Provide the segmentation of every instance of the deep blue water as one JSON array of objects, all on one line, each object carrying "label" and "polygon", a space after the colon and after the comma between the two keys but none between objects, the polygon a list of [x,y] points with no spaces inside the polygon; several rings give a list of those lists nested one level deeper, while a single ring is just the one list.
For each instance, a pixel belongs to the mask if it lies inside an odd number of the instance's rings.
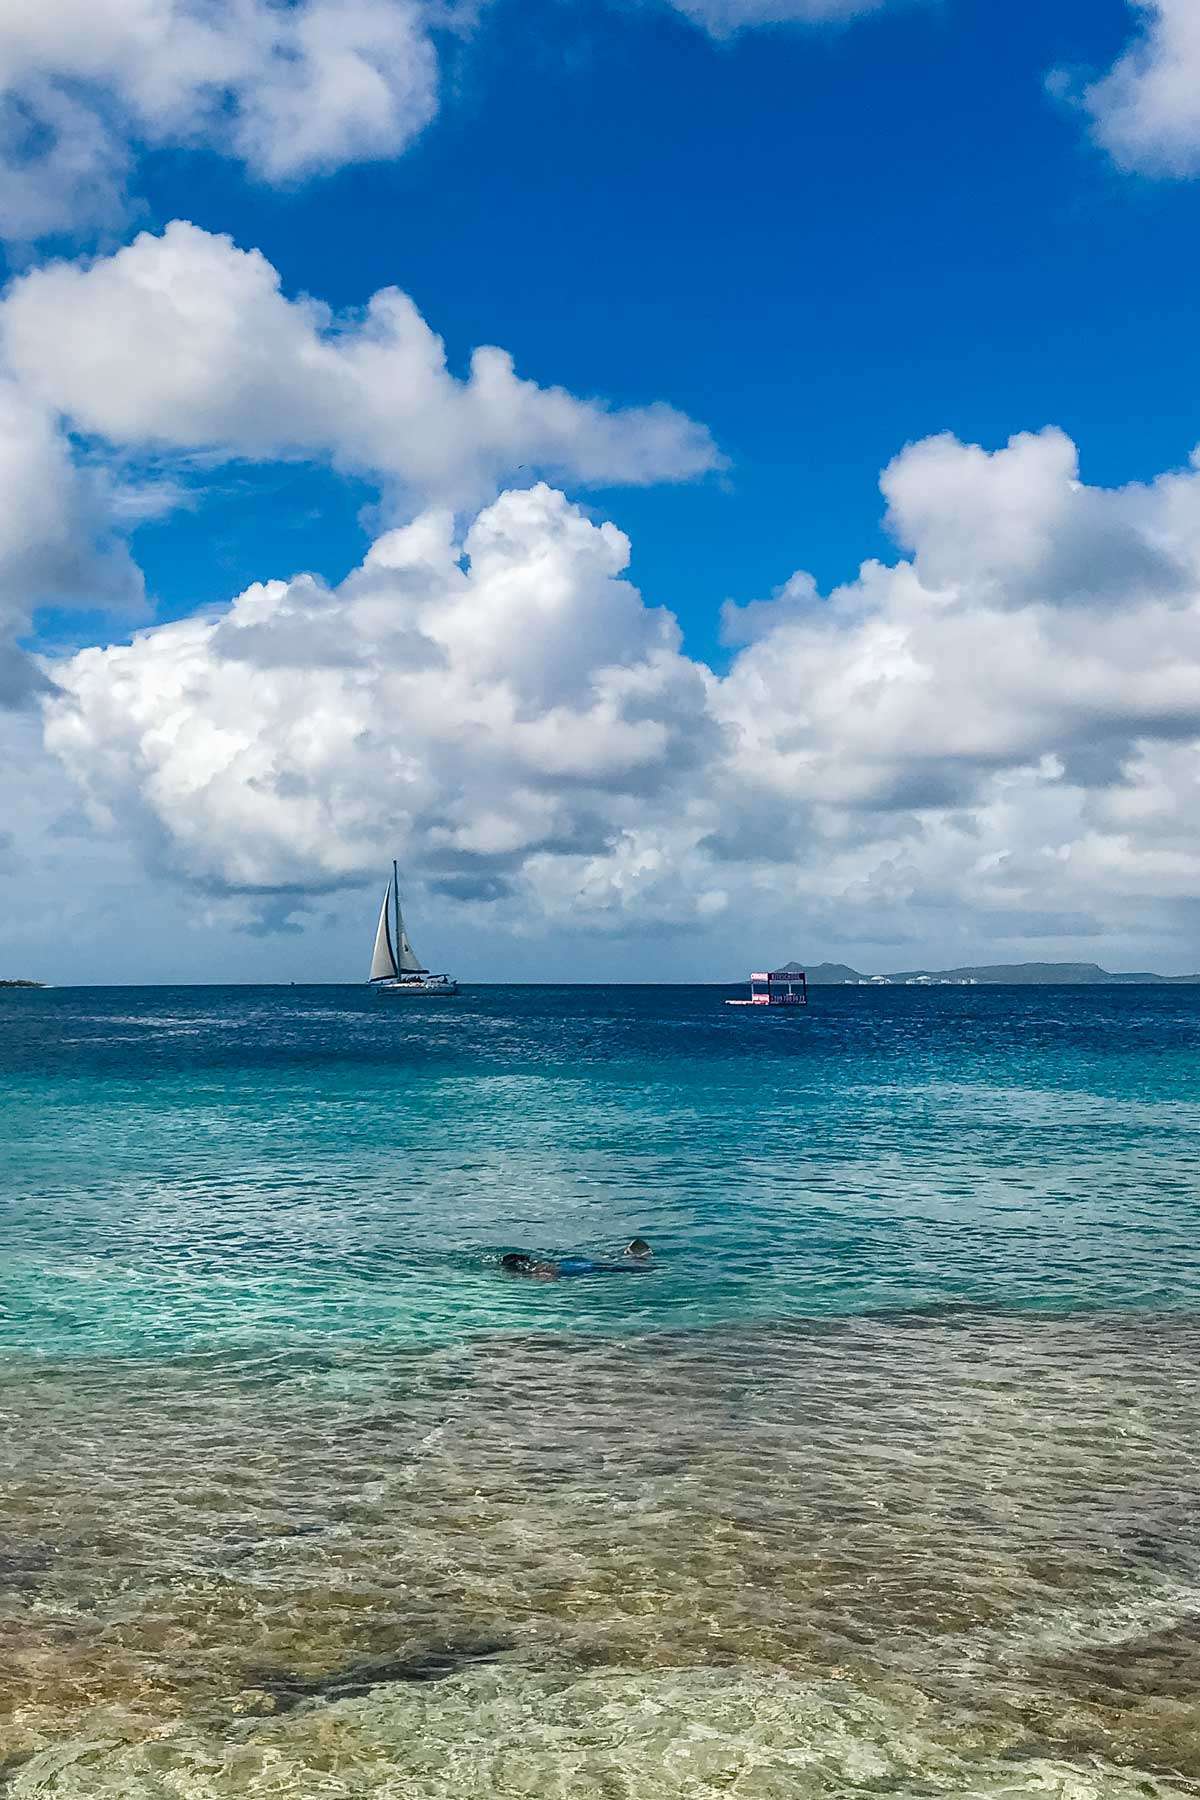
[{"label": "deep blue water", "polygon": [[[0,1284],[0,1346],[10,1351],[154,1351],[256,1342],[291,1347],[327,1340],[447,1341],[503,1327],[632,1330],[959,1304],[990,1308],[1193,1307],[1200,1298],[1200,1090],[1200,989],[815,989],[806,1015],[727,1008],[716,988],[468,988],[457,1002],[387,1000],[361,988],[232,988],[12,990],[0,996],[0,1210],[6,1253]],[[613,1252],[637,1231],[651,1239],[657,1262],[646,1277],[532,1286],[497,1274],[502,1250]]]}]

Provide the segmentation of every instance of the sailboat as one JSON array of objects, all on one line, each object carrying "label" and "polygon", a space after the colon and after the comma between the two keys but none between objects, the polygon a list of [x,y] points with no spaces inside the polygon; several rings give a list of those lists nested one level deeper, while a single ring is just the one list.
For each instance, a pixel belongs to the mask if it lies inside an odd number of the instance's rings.
[{"label": "sailboat", "polygon": [[446,974],[431,975],[415,954],[405,928],[400,901],[397,863],[393,862],[393,873],[384,894],[377,928],[368,982],[379,992],[388,994],[453,996],[459,994],[458,982]]}]

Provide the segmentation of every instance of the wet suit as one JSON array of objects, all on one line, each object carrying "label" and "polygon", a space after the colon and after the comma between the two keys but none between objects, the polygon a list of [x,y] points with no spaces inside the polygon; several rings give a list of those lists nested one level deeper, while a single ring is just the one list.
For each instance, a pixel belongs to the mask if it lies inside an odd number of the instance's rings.
[{"label": "wet suit", "polygon": [[612,1262],[577,1256],[558,1259],[536,1259],[523,1253],[512,1253],[502,1259],[501,1267],[508,1273],[536,1279],[550,1279],[629,1272],[643,1272],[647,1268],[644,1262],[630,1261]]},{"label": "wet suit", "polygon": [[557,1272],[561,1277],[628,1272],[637,1272],[646,1266],[635,1262],[625,1262],[619,1263],[601,1262],[585,1257],[567,1257],[557,1261]]}]

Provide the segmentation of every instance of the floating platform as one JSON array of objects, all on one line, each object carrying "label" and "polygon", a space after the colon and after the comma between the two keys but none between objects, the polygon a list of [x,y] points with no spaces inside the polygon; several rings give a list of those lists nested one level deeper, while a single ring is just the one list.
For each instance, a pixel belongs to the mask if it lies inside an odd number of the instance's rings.
[{"label": "floating platform", "polygon": [[750,997],[742,999],[727,999],[725,1005],[739,1006],[803,1007],[808,1005],[806,972],[797,964],[791,963],[778,970],[752,973],[749,978]]}]

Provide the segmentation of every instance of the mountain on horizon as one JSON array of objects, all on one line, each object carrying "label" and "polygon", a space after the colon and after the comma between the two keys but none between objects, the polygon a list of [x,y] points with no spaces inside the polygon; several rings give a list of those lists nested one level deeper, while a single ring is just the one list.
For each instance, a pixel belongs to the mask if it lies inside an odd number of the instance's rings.
[{"label": "mountain on horizon", "polygon": [[1200,983],[1200,975],[1165,976],[1151,972],[1109,972],[1096,963],[1049,963],[1039,962],[958,967],[944,970],[917,969],[873,976],[866,975],[844,964],[825,962],[808,969],[809,985],[923,985],[946,984],[1009,985],[1169,985]]}]

